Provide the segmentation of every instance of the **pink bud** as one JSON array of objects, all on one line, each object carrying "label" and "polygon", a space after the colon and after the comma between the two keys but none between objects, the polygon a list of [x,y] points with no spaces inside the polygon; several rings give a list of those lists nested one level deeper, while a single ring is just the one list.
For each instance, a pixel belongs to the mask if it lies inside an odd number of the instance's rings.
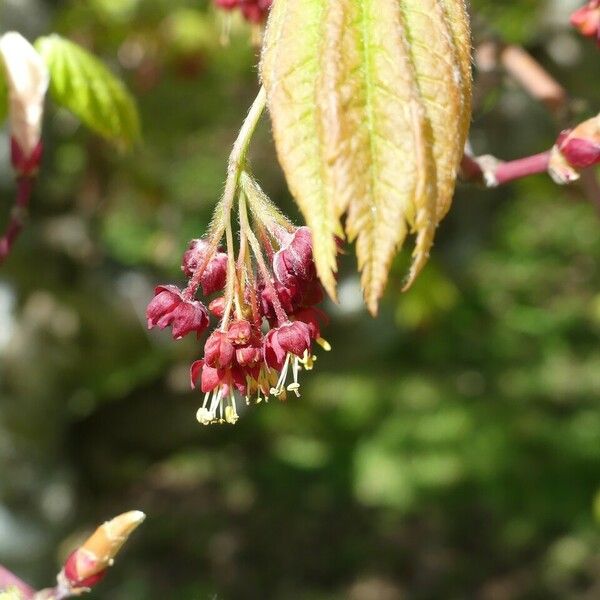
[{"label": "pink bud", "polygon": [[208,309],[214,316],[218,318],[222,318],[224,314],[225,310],[225,298],[222,296],[215,299],[209,304]]},{"label": "pink bud", "polygon": [[9,93],[9,119],[12,139],[14,167],[24,175],[36,169],[41,155],[40,143],[44,101],[49,81],[49,72],[43,59],[34,47],[17,32],[8,32],[0,37],[0,58],[3,62]]},{"label": "pink bud", "polygon": [[583,7],[574,12],[571,16],[571,22],[585,37],[595,38],[600,46],[600,0],[591,0]]},{"label": "pink bud", "polygon": [[559,145],[559,149],[569,164],[576,168],[581,169],[587,168],[600,162],[600,141],[566,136],[568,137]]},{"label": "pink bud", "polygon": [[[106,568],[94,573],[98,559],[93,555],[81,549],[77,549],[69,555],[64,566],[64,573],[71,586],[75,588],[92,588],[103,579],[107,571]],[[82,573],[93,573],[83,577]]]}]

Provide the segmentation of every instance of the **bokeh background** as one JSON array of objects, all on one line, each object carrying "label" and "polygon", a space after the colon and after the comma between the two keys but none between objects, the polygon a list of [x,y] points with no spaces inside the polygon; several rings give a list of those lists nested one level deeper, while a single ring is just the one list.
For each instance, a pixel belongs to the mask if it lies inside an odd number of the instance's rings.
[{"label": "bokeh background", "polygon": [[[256,56],[249,29],[235,19],[229,45],[222,45],[224,20],[202,0],[4,0],[0,6],[0,29],[17,29],[31,38],[56,30],[93,50],[126,80],[140,103],[144,142],[124,154],[85,131],[71,115],[50,105],[45,123],[46,154],[27,229],[0,275],[0,561],[39,587],[49,584],[66,554],[96,523],[133,507],[149,514],[110,574],[89,598],[120,600],[231,598],[390,600],[399,599],[600,599],[600,223],[598,207],[576,187],[562,190],[541,175],[492,192],[461,185],[450,217],[441,226],[432,261],[410,294],[399,294],[405,259],[399,258],[379,319],[373,321],[362,307],[358,282],[350,256],[342,264],[339,306],[325,306],[333,319],[325,334],[335,348],[304,381],[303,399],[284,405],[271,404],[245,414],[236,427],[202,428],[194,419],[200,396],[188,389],[187,367],[201,352],[194,339],[173,343],[167,333],[146,332],[142,312],[156,282],[180,282],[179,259],[188,239],[202,235],[223,184],[226,160],[234,135],[257,89]],[[566,26],[571,0],[475,0],[478,36],[496,35],[525,45],[571,92],[577,117],[589,116],[600,108],[599,54],[593,43],[580,39]],[[476,151],[512,158],[549,148],[558,130],[552,118],[511,81],[502,76],[481,96],[471,135]],[[290,214],[295,215],[264,123],[251,149],[254,168],[268,193]],[[0,143],[0,225],[6,221],[13,190],[4,129]]]}]

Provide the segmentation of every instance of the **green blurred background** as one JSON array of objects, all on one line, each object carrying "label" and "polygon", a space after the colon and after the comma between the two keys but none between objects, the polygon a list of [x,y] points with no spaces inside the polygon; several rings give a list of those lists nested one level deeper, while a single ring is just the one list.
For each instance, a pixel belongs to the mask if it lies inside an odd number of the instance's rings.
[{"label": "green blurred background", "polygon": [[[0,6],[1,30],[15,28],[31,38],[55,30],[90,48],[125,78],[140,103],[144,141],[130,153],[120,153],[84,130],[68,113],[50,106],[45,123],[46,155],[28,226],[0,275],[0,561],[39,587],[50,584],[65,555],[96,523],[127,509],[142,509],[149,517],[92,598],[118,600],[236,598],[388,600],[401,599],[600,599],[600,222],[597,208],[575,187],[561,190],[542,175],[493,192],[460,186],[452,213],[441,227],[431,263],[410,293],[400,295],[404,261],[399,259],[379,318],[373,321],[363,309],[352,258],[343,259],[339,306],[326,305],[333,321],[325,334],[334,347],[303,380],[303,399],[247,412],[235,427],[201,428],[194,419],[200,396],[188,390],[187,367],[201,352],[194,339],[173,343],[166,332],[146,332],[142,314],[156,282],[180,282],[179,259],[187,240],[202,234],[222,188],[228,151],[256,89],[256,53],[247,27],[234,20],[230,45],[220,43],[225,22],[202,0],[5,0]],[[600,105],[599,52],[567,28],[567,14],[580,3],[567,0],[477,0],[478,32],[525,44],[571,91],[579,118],[595,113]],[[557,126],[543,109],[502,76],[475,111],[472,139],[477,152],[512,158],[546,149],[556,136]],[[264,123],[251,149],[254,168],[268,193],[296,218]],[[5,129],[0,142],[0,226],[5,222],[13,193]]]}]

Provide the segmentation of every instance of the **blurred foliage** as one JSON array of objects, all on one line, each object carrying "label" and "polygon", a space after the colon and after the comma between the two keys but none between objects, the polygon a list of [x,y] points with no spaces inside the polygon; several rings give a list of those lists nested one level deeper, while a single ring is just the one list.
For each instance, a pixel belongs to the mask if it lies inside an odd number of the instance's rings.
[{"label": "blurred foliage", "polygon": [[[65,2],[30,0],[1,7],[0,21],[38,36],[55,31],[86,46],[124,76],[140,103],[144,140],[129,154],[118,153],[88,133],[62,109],[50,109],[45,126],[47,152],[29,224],[0,277],[0,561],[39,586],[50,582],[62,558],[94,524],[125,509],[140,508],[150,517],[92,597],[114,600],[229,598],[375,599],[590,600],[600,597],[600,244],[598,212],[577,187],[559,190],[543,175],[493,192],[462,186],[426,271],[410,294],[400,295],[402,260],[378,321],[364,313],[352,262],[342,264],[339,307],[326,306],[333,318],[326,335],[334,347],[304,379],[303,400],[248,411],[234,428],[202,429],[193,419],[200,398],[187,389],[187,366],[201,351],[192,339],[173,344],[165,333],[145,332],[142,313],[155,283],[180,280],[178,261],[187,240],[203,232],[222,187],[226,160],[235,132],[256,90],[256,57],[247,27],[234,20],[228,46],[220,45],[227,23],[201,0],[73,0]],[[478,29],[524,43],[573,93],[580,114],[599,109],[600,92],[597,49],[560,25],[573,1],[477,0]],[[476,150],[510,158],[545,149],[554,139],[558,125],[509,81],[499,81],[475,115],[472,136]],[[272,197],[294,215],[265,122],[252,149],[253,168]],[[14,192],[3,149],[0,180],[3,199]]]}]

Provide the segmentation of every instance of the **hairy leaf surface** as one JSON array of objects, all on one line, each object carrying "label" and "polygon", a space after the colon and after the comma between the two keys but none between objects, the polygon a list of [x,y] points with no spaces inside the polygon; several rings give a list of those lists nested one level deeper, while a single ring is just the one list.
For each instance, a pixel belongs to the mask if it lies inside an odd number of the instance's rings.
[{"label": "hairy leaf surface", "polygon": [[333,236],[340,233],[340,220],[346,215],[345,229],[350,241],[355,241],[365,300],[374,313],[384,289],[392,258],[410,231],[416,235],[413,263],[407,282],[407,287],[427,261],[437,224],[450,207],[470,117],[471,86],[469,28],[464,0],[276,0],[265,36],[261,72],[267,95],[278,153],[291,190],[314,233],[316,266],[330,294],[334,285],[336,247]]},{"label": "hairy leaf surface", "polygon": [[55,34],[37,40],[36,47],[48,66],[51,76],[50,89],[52,96],[56,103],[67,108],[92,129],[101,135],[114,141],[129,144],[139,137],[139,118],[135,102],[121,81],[112,74],[98,59],[76,44]]}]

